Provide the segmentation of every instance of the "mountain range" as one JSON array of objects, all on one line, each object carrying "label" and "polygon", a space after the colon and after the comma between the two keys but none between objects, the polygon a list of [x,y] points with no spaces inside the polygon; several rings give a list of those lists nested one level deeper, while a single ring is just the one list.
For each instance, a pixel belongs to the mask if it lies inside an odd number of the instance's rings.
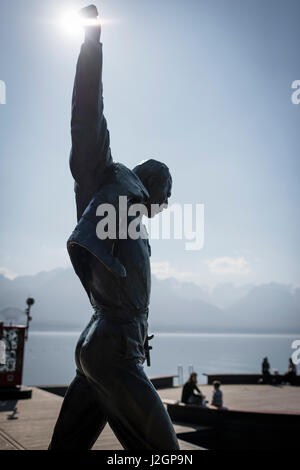
[{"label": "mountain range", "polygon": [[[170,332],[200,332],[227,333],[231,332],[250,333],[300,333],[300,288],[294,289],[290,286],[274,283],[236,287],[231,284],[220,284],[211,290],[192,283],[181,282],[172,278],[160,280],[153,276],[152,281],[152,291],[149,321],[150,330]],[[28,296],[34,297],[36,302],[32,309],[33,320],[30,327],[35,330],[81,330],[88,321],[92,313],[88,299],[78,279],[71,268],[58,268],[48,272],[41,272],[35,275],[20,276],[11,281],[0,274],[0,318],[14,318],[19,321],[25,306],[25,301]]]}]

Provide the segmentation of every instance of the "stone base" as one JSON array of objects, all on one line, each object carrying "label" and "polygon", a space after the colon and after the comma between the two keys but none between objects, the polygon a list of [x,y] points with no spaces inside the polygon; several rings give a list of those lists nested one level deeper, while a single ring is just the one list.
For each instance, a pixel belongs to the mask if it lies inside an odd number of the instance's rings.
[{"label": "stone base", "polygon": [[32,395],[32,389],[26,387],[20,386],[22,387],[13,387],[9,388],[5,387],[6,388],[0,388],[0,401],[9,400],[31,399]]}]

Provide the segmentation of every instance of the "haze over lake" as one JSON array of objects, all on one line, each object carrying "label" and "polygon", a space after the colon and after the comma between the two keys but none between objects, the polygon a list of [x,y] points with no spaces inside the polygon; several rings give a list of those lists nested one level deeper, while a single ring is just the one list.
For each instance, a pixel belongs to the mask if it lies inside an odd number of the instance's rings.
[{"label": "haze over lake", "polygon": [[[300,339],[300,335],[275,335],[221,334],[193,334],[157,333],[151,343],[154,349],[150,352],[152,365],[149,369],[145,364],[145,370],[149,377],[163,375],[176,374],[178,364],[182,365],[184,369],[184,378],[187,379],[188,369],[191,364],[199,376],[199,383],[205,383],[205,377],[199,374],[205,373],[260,373],[262,357],[268,356],[272,369],[277,368],[281,374],[287,370],[288,359],[292,353],[291,345],[294,339]],[[24,383],[30,385],[69,384],[75,373],[74,351],[76,342],[81,332],[30,332],[25,354]]]}]

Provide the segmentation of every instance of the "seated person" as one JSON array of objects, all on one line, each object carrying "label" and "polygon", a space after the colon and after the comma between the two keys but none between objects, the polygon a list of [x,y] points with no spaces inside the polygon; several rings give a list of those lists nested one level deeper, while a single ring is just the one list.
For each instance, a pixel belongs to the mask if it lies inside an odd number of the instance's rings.
[{"label": "seated person", "polygon": [[192,404],[201,406],[205,406],[205,400],[204,402],[205,397],[201,392],[197,386],[197,374],[194,372],[190,374],[189,380],[185,383],[183,387],[181,401],[186,404]]},{"label": "seated person", "polygon": [[221,389],[220,391],[221,382],[216,380],[216,381],[213,382],[214,390],[211,405],[219,409],[228,409],[223,406],[223,395]]}]

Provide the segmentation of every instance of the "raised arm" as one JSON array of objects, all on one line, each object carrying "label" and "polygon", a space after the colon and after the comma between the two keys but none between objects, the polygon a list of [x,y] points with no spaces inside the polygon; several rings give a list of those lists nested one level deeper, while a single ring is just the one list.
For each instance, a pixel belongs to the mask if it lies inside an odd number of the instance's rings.
[{"label": "raised arm", "polygon": [[[102,62],[103,64],[102,45],[100,39],[101,28],[100,24],[85,27],[85,40],[78,59],[72,99],[72,115],[71,124],[72,146],[70,158],[70,168],[75,181],[75,186],[78,220],[94,195],[100,187],[104,172],[112,163],[109,134],[103,110]],[[93,18],[97,17],[98,13],[94,6],[94,13]]]}]

